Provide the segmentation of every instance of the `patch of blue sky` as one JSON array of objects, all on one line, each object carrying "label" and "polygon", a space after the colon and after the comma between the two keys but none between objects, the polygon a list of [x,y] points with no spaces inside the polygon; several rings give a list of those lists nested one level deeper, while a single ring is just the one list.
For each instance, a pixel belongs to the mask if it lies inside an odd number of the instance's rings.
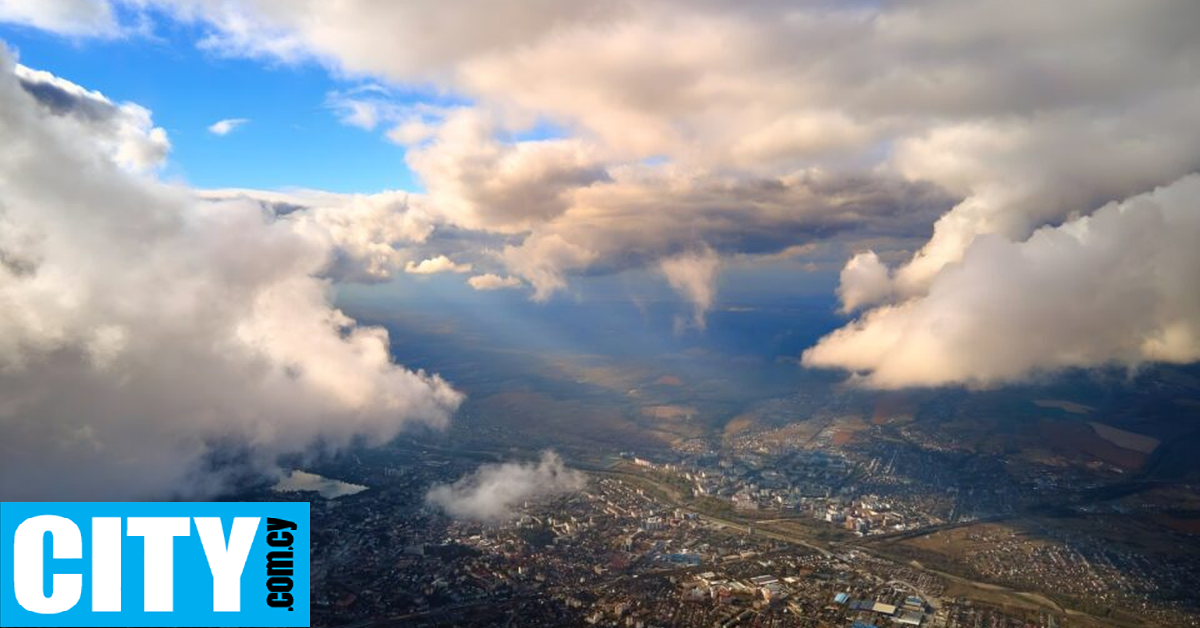
[{"label": "patch of blue sky", "polygon": [[527,129],[522,129],[512,134],[512,141],[534,141],[563,139],[570,136],[568,129],[564,126],[546,118],[542,117]]},{"label": "patch of blue sky", "polygon": [[[153,111],[155,124],[167,130],[173,149],[163,176],[200,188],[244,187],[266,189],[311,188],[340,192],[372,192],[388,189],[420,190],[419,182],[404,162],[405,148],[388,141],[382,132],[367,132],[342,123],[329,95],[356,89],[363,81],[341,78],[315,62],[284,63],[270,60],[229,57],[196,47],[205,34],[203,27],[166,19],[153,19],[150,32],[113,38],[79,39],[63,37],[20,26],[0,25],[0,41],[18,52],[22,64],[47,71],[102,93],[117,102],[133,101]],[[461,104],[460,100],[419,89],[384,88],[386,99],[398,108],[426,101],[440,106]],[[250,120],[223,137],[209,133],[208,127],[219,120],[239,118]]]}]

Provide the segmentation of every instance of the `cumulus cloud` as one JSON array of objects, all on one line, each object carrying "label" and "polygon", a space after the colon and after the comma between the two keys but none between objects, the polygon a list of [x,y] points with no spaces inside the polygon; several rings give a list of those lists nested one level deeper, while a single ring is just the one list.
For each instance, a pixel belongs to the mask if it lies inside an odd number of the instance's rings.
[{"label": "cumulus cloud", "polygon": [[[862,320],[927,300],[944,273],[955,273],[979,239],[1022,244],[1046,226],[1070,224],[1101,207],[1200,171],[1200,41],[1191,25],[1200,21],[1200,4],[1183,0],[1072,0],[1014,6],[1002,0],[917,0],[901,3],[652,0],[567,3],[544,0],[302,3],[279,0],[147,0],[174,18],[202,23],[209,33],[202,45],[227,54],[318,60],[343,75],[452,96],[458,108],[412,112],[376,91],[347,94],[346,120],[410,146],[408,160],[429,193],[409,200],[441,224],[504,237],[494,268],[470,258],[477,269],[518,278],[532,286],[531,298],[543,300],[566,288],[574,276],[660,266],[663,259],[708,246],[721,257],[767,255],[817,241],[849,242],[839,295],[845,312],[869,309]],[[425,250],[417,258],[376,248],[388,267],[454,252]],[[863,241],[882,243],[865,252]]]},{"label": "cumulus cloud", "polygon": [[[892,275],[892,288],[846,286],[842,293],[882,299],[920,295],[944,265],[958,260],[977,234],[995,233],[1021,240],[1037,229],[1196,170],[1199,44],[1186,25],[1200,19],[1195,3],[1164,0],[1133,4],[1116,0],[1065,2],[1014,9],[1000,0],[795,5],[768,1],[743,3],[607,2],[581,7],[551,3],[410,3],[386,9],[350,2],[295,11],[278,0],[254,0],[218,5],[174,0],[180,14],[214,24],[228,49],[276,55],[283,49],[402,83],[433,82],[472,97],[481,109],[504,113],[506,121],[548,117],[576,134],[551,150],[553,163],[582,169],[554,170],[533,156],[517,158],[519,141],[500,144],[476,123],[450,125],[447,142],[414,164],[464,225],[519,230],[569,215],[600,172],[650,156],[663,156],[703,176],[739,170],[746,181],[822,164],[889,170],[910,179],[934,181],[962,201],[937,224],[932,240]],[[512,180],[479,180],[471,166],[496,167],[511,160]],[[481,33],[474,20],[456,20],[466,11],[484,11],[497,29]],[[544,286],[561,283],[562,273],[534,263]],[[526,186],[534,167],[562,185]],[[878,279],[851,272],[850,281]],[[638,253],[632,241],[623,252]]]},{"label": "cumulus cloud", "polygon": [[30,77],[0,48],[0,221],[0,403],[0,494],[6,499],[96,499],[210,495],[224,486],[234,472],[270,470],[279,454],[303,451],[315,443],[334,447],[360,439],[379,444],[410,424],[443,425],[462,397],[438,376],[406,369],[392,362],[384,329],[361,326],[330,305],[329,283],[321,277],[336,256],[330,240],[301,221],[272,217],[259,203],[237,198],[202,201],[191,191],[120,169],[121,151],[113,151],[112,123],[98,123],[95,109],[112,116],[123,110],[36,73],[33,84],[57,88],[48,106],[46,93],[30,89]]},{"label": "cumulus cloud", "polygon": [[1200,103],[1200,88],[1174,94],[1165,103],[1154,100],[1121,112],[1119,117],[1097,114],[1082,118],[1073,113],[1043,114],[1027,119],[949,125],[898,143],[892,164],[907,178],[933,181],[964,199],[935,223],[933,237],[906,263],[895,270],[893,290],[897,296],[921,294],[944,266],[958,261],[976,236],[992,233],[1020,241],[1044,224],[1055,224],[1075,214],[1087,213],[1108,201],[1121,199],[1171,181],[1200,168],[1200,157],[1195,148],[1200,139],[1200,130],[1186,120]]},{"label": "cumulus cloud", "polygon": [[533,299],[539,301],[546,301],[555,292],[567,286],[566,272],[585,269],[597,257],[596,253],[572,242],[557,233],[534,234],[525,239],[519,246],[506,246],[502,255],[503,262],[512,272],[531,283],[534,288]]},{"label": "cumulus cloud", "polygon": [[[718,255],[709,247],[699,249],[661,260],[659,268],[672,288],[693,306],[692,326],[702,331],[706,325],[706,314],[712,306],[715,296],[715,280],[720,260]],[[677,319],[676,326],[677,333],[683,329],[683,321]]]},{"label": "cumulus cloud", "polygon": [[472,269],[472,265],[465,263],[456,263],[444,255],[440,255],[435,257],[423,260],[419,263],[407,262],[405,268],[406,273],[424,275],[441,273],[445,272],[458,273],[469,273]]},{"label": "cumulus cloud", "polygon": [[476,275],[469,278],[467,282],[473,289],[482,291],[506,289],[513,289],[522,287],[525,283],[518,278],[510,276],[502,276],[490,273],[480,275]]},{"label": "cumulus cloud", "polygon": [[342,282],[376,283],[388,280],[409,264],[412,247],[425,242],[435,230],[436,217],[420,206],[419,198],[402,191],[389,191],[373,194],[340,194],[308,190],[296,190],[288,192],[268,192],[259,190],[226,189],[197,191],[197,197],[210,201],[241,200],[254,202],[273,218],[290,224],[292,228],[324,243],[331,252],[332,260],[321,272],[322,276]]},{"label": "cumulus cloud", "polygon": [[1200,291],[1196,290],[1200,269],[1200,175],[1190,175],[1165,187],[1115,203],[1056,227],[1042,227],[1026,240],[1017,243],[997,235],[978,236],[966,250],[960,263],[940,271],[923,296],[873,310],[854,323],[824,338],[802,356],[805,365],[845,368],[862,374],[861,382],[879,388],[957,384],[988,386],[1022,379],[1032,373],[1101,365],[1133,367],[1152,361],[1186,363],[1200,360]]},{"label": "cumulus cloud", "polygon": [[250,121],[245,118],[232,118],[219,120],[206,128],[211,133],[218,136],[223,136],[227,135],[238,128],[246,124]]},{"label": "cumulus cloud", "polygon": [[0,22],[11,22],[30,26],[68,36],[113,36],[119,34],[120,30],[111,5],[107,2],[97,2],[93,0],[0,0]]},{"label": "cumulus cloud", "polygon": [[570,205],[571,194],[576,190],[607,178],[607,174],[590,153],[586,143],[576,140],[534,140],[503,143],[496,138],[498,132],[492,120],[472,109],[462,109],[450,115],[440,126],[434,138],[428,145],[409,152],[407,159],[413,170],[421,176],[429,191],[430,202],[452,222],[465,227],[507,231],[519,231],[563,213]]},{"label": "cumulus cloud", "polygon": [[90,90],[47,72],[36,70],[17,64],[7,71],[14,74],[19,84],[45,110],[59,117],[71,118],[71,124],[80,125],[91,140],[99,144],[109,157],[128,170],[147,170],[161,166],[171,148],[165,129],[153,125],[150,111],[134,103],[116,104],[99,92]]},{"label": "cumulus cloud", "polygon": [[486,464],[451,484],[434,485],[425,496],[427,502],[438,507],[451,517],[488,522],[501,521],[512,517],[517,506],[526,501],[581,490],[586,482],[586,476],[581,472],[568,468],[556,453],[546,450],[537,462],[520,463]]},{"label": "cumulus cloud", "polygon": [[892,289],[889,269],[880,259],[874,251],[866,251],[852,257],[841,271],[838,292],[843,312],[851,312],[866,304],[876,303],[885,300],[889,295]]}]

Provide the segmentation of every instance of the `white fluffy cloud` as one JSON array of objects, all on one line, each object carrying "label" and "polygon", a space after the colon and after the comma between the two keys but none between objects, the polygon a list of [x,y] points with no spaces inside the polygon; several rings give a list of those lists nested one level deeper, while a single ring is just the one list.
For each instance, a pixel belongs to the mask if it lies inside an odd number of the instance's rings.
[{"label": "white fluffy cloud", "polygon": [[878,303],[888,298],[892,290],[890,271],[873,250],[854,255],[841,270],[838,292],[844,312],[851,312],[866,304]]},{"label": "white fluffy cloud", "polygon": [[120,29],[110,4],[93,0],[0,0],[0,21],[18,23],[66,35],[81,36],[113,36],[119,33]]},{"label": "white fluffy cloud", "polygon": [[427,502],[440,508],[452,517],[489,522],[499,521],[513,517],[515,508],[525,501],[581,490],[587,481],[583,473],[566,467],[559,456],[553,452],[545,451],[537,462],[519,463],[486,464],[451,484],[434,485],[425,496]]},{"label": "white fluffy cloud", "polygon": [[856,322],[822,339],[802,356],[806,365],[840,367],[862,373],[863,383],[882,388],[952,384],[987,386],[1021,379],[1032,373],[1098,365],[1136,366],[1151,361],[1186,363],[1200,360],[1200,246],[1200,175],[1191,175],[1164,187],[1106,206],[1089,215],[1035,231],[1026,241],[1014,242],[998,235],[980,236],[967,248],[960,263],[941,270],[923,296],[872,310]]},{"label": "white fluffy cloud", "polygon": [[933,181],[964,199],[935,223],[933,237],[911,260],[896,270],[892,289],[897,296],[920,295],[946,264],[956,263],[977,235],[992,233],[1020,241],[1042,225],[1055,224],[1075,214],[1087,213],[1105,202],[1125,198],[1200,169],[1200,129],[1189,120],[1200,107],[1200,89],[1192,87],[1161,99],[1151,99],[1113,115],[1065,113],[1036,115],[1028,119],[949,125],[899,143],[891,164],[907,178]]},{"label": "white fluffy cloud", "polygon": [[[413,422],[442,426],[462,396],[436,375],[406,370],[392,362],[385,330],[360,326],[330,305],[329,282],[321,278],[337,255],[331,240],[299,219],[278,219],[263,212],[260,204],[242,199],[199,201],[191,191],[119,168],[110,125],[88,107],[117,116],[111,104],[16,67],[5,50],[0,49],[0,212],[0,476],[0,494],[6,499],[95,499],[209,495],[238,471],[270,469],[279,453],[303,451],[312,444],[338,446],[359,438],[382,443]],[[47,100],[45,84],[73,97]]]},{"label": "white fluffy cloud", "polygon": [[332,259],[321,275],[338,281],[372,283],[388,280],[411,263],[411,248],[426,241],[435,229],[436,218],[421,206],[420,197],[405,192],[389,191],[373,194],[339,194],[307,190],[296,190],[288,192],[268,192],[257,190],[226,189],[198,191],[197,196],[208,201],[241,200],[257,203],[278,220],[289,223],[298,231],[323,242],[332,251]]},{"label": "white fluffy cloud", "polygon": [[465,263],[456,263],[444,255],[440,255],[435,257],[423,260],[418,263],[410,261],[406,263],[405,269],[406,273],[423,275],[434,274],[446,272],[457,273],[469,273],[472,269],[472,265]]},{"label": "white fluffy cloud", "polygon": [[153,126],[150,111],[134,103],[116,104],[99,92],[86,89],[76,84],[46,72],[32,69],[18,64],[6,71],[14,73],[22,88],[38,102],[39,106],[58,116],[72,118],[71,124],[79,125],[90,141],[99,145],[112,159],[128,170],[148,170],[161,166],[171,148],[165,129]]},{"label": "white fluffy cloud", "polygon": [[503,263],[516,275],[530,282],[534,288],[533,298],[538,301],[546,301],[553,293],[566,287],[567,283],[566,273],[584,269],[597,257],[596,253],[566,239],[558,233],[549,234],[534,234],[524,240],[520,246],[507,246],[503,252]]},{"label": "white fluffy cloud", "polygon": [[537,140],[503,143],[495,137],[499,131],[492,121],[475,110],[463,109],[449,115],[430,144],[409,152],[407,159],[414,171],[420,175],[428,188],[430,203],[446,216],[449,221],[468,228],[487,229],[506,232],[520,231],[561,214],[570,206],[572,192],[608,177],[591,154],[587,144],[576,140]]},{"label": "white fluffy cloud", "polygon": [[231,118],[220,120],[210,125],[207,129],[210,133],[219,136],[225,136],[249,122],[247,118]]},{"label": "white fluffy cloud", "polygon": [[482,291],[506,289],[513,289],[522,287],[525,284],[518,278],[510,276],[502,276],[491,273],[476,275],[469,278],[468,283],[473,289]]}]

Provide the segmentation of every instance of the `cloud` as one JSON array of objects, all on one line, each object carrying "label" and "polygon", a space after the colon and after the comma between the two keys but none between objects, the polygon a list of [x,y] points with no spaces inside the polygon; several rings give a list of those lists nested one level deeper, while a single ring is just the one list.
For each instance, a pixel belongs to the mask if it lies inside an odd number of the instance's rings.
[{"label": "cloud", "polygon": [[437,129],[435,125],[419,117],[411,117],[396,124],[386,135],[389,140],[401,146],[409,146],[422,143],[436,135]]},{"label": "cloud", "polygon": [[115,161],[127,170],[150,170],[162,165],[170,149],[170,143],[164,129],[153,125],[149,111],[134,103],[116,104],[99,92],[90,90],[51,74],[16,64],[11,70],[21,87],[45,110],[58,116],[70,118]]},{"label": "cloud", "polygon": [[1200,89],[1192,88],[1161,102],[1154,100],[1115,115],[1095,114],[1082,118],[1074,113],[1043,114],[1024,120],[995,121],[950,125],[898,143],[892,163],[906,178],[934,181],[964,199],[935,223],[933,237],[909,261],[895,270],[893,292],[904,297],[921,293],[945,265],[957,262],[976,236],[993,233],[1020,241],[1040,227],[1091,211],[1108,201],[1118,200],[1174,180],[1200,168],[1200,156],[1195,149],[1200,133],[1186,120],[1200,103]]},{"label": "cloud", "polygon": [[1200,272],[1200,215],[1200,175],[1189,175],[1167,186],[1101,208],[1090,215],[1040,229],[1025,241],[1013,242],[997,234],[975,237],[958,264],[942,269],[922,296],[869,311],[860,319],[826,337],[802,356],[807,366],[844,368],[861,374],[862,384],[882,388],[960,384],[983,387],[1021,380],[1031,375],[1068,368],[1113,365],[1135,368],[1147,362],[1189,363],[1200,359],[1200,294],[1195,285]]},{"label": "cloud", "polygon": [[546,302],[553,293],[566,287],[567,283],[566,273],[584,269],[596,259],[596,253],[567,240],[559,233],[541,234],[536,233],[526,238],[519,246],[506,246],[502,254],[503,263],[516,275],[530,282],[534,286],[533,300]]},{"label": "cloud", "polygon": [[853,311],[866,304],[878,303],[888,298],[892,289],[889,269],[880,259],[874,251],[865,251],[852,257],[841,271],[838,292],[842,305],[842,311],[848,313]]},{"label": "cloud", "polygon": [[107,2],[97,2],[93,0],[0,0],[0,22],[8,22],[26,25],[67,36],[93,36],[110,37],[119,34],[120,30],[111,5]]},{"label": "cloud", "polygon": [[[223,47],[238,53],[311,56],[349,72],[378,76],[399,84],[434,84],[472,99],[478,112],[463,115],[514,127],[544,118],[564,129],[567,137],[533,150],[541,156],[516,158],[521,142],[497,142],[491,129],[451,124],[449,140],[413,163],[460,225],[515,231],[542,225],[570,212],[580,188],[594,188],[600,173],[651,157],[663,157],[700,180],[732,171],[747,182],[817,167],[874,172],[887,169],[911,180],[933,181],[959,198],[959,207],[939,221],[934,236],[910,262],[894,271],[892,290],[874,290],[878,297],[918,295],[945,264],[955,262],[977,234],[994,233],[1021,240],[1037,229],[1199,169],[1196,68],[1200,45],[1184,25],[1200,18],[1198,5],[1167,0],[1133,4],[1116,0],[1062,2],[1014,9],[1002,0],[791,4],[768,1],[743,3],[607,2],[581,7],[551,3],[410,3],[383,9],[364,1],[312,6],[301,12],[278,0],[253,0],[217,5],[181,0],[169,2],[182,16],[214,24]],[[478,176],[508,160],[520,163],[508,182]],[[462,14],[487,14],[487,33]]]},{"label": "cloud", "polygon": [[376,76],[400,85],[436,85],[513,115],[540,115],[575,129],[620,154],[665,154],[694,163],[751,166],[840,158],[948,121],[1030,115],[1041,111],[1122,108],[1130,93],[1148,94],[1190,84],[1195,70],[1185,61],[1198,47],[1184,25],[1197,19],[1197,8],[1185,2],[1162,0],[1131,5],[1120,0],[1079,0],[1016,9],[1002,0],[922,0],[904,3],[783,3],[773,0],[736,3],[655,0],[634,4],[609,0],[580,6],[548,0],[489,2],[409,2],[383,7],[369,0],[295,5],[284,0],[247,0],[219,3],[196,0],[156,1],[183,19],[204,21],[214,29],[208,44],[227,53],[317,59],[352,75]]},{"label": "cloud", "polygon": [[446,272],[457,273],[469,273],[472,269],[472,264],[457,264],[444,255],[440,255],[435,257],[423,260],[419,263],[407,262],[405,269],[406,273],[427,275]]},{"label": "cloud", "polygon": [[533,225],[559,215],[570,206],[572,193],[593,183],[607,179],[608,175],[589,153],[586,143],[575,140],[534,140],[505,143],[497,140],[495,123],[477,110],[463,109],[448,116],[430,143],[408,153],[407,161],[428,187],[430,203],[446,216],[447,220],[463,227],[507,232],[522,231]]},{"label": "cloud", "polygon": [[434,485],[426,495],[426,502],[440,508],[451,517],[488,522],[502,521],[513,517],[515,508],[525,501],[581,490],[587,482],[584,473],[566,467],[559,456],[551,451],[545,451],[537,462],[521,463],[486,464],[451,484]]},{"label": "cloud", "polygon": [[[357,442],[382,443],[410,424],[444,425],[463,397],[438,376],[405,369],[391,361],[386,330],[360,326],[330,304],[329,281],[321,278],[336,258],[328,227],[307,227],[304,220],[274,217],[247,199],[198,200],[195,192],[119,168],[109,122],[98,123],[89,108],[104,102],[87,95],[49,106],[5,52],[0,51],[0,241],[0,385],[0,495],[5,499],[137,499],[213,495],[241,473],[271,470],[278,455]],[[37,74],[37,85],[60,85]]]},{"label": "cloud", "polygon": [[[693,307],[692,326],[702,331],[706,325],[706,313],[712,307],[715,296],[715,280],[720,260],[719,256],[708,247],[661,260],[659,268],[673,289],[688,301]],[[676,324],[677,332],[682,330],[683,326],[677,319]]]},{"label": "cloud", "polygon": [[250,122],[245,118],[231,118],[219,120],[206,128],[211,133],[218,136],[225,136],[242,126]]},{"label": "cloud", "polygon": [[611,181],[593,184],[573,193],[571,206],[554,219],[537,226],[520,243],[505,246],[501,259],[507,271],[534,285],[534,298],[544,300],[566,287],[572,274],[613,272],[638,267],[658,268],[663,260],[687,251],[710,249],[720,255],[769,255],[818,240],[877,236],[890,238],[919,236],[928,232],[928,225],[953,202],[935,186],[884,176],[855,176],[804,170],[777,177],[746,180],[740,177],[703,176],[666,168],[632,167],[613,169]]},{"label": "cloud", "polygon": [[338,99],[337,106],[340,111],[339,118],[345,124],[367,130],[374,130],[378,123],[381,116],[378,104],[369,101],[350,99]]},{"label": "cloud", "polygon": [[[662,260],[707,247],[723,258],[762,256],[817,242],[834,245],[848,260],[838,292],[845,312],[866,310],[862,320],[927,300],[944,273],[955,273],[979,239],[1024,244],[1043,227],[1070,224],[1104,206],[1200,170],[1200,44],[1191,25],[1200,21],[1200,4],[1178,0],[1072,0],[1014,6],[1002,0],[917,0],[902,3],[654,0],[569,3],[542,0],[303,3],[275,0],[149,0],[162,14],[202,25],[208,34],[201,45],[221,53],[323,63],[337,73],[419,93],[430,108],[443,98],[457,105],[435,109],[393,108],[372,92],[346,94],[366,107],[349,118],[410,147],[407,160],[429,192],[407,200],[437,223],[427,248],[443,226],[494,239],[500,255],[483,261],[449,250],[395,251],[394,243],[366,247],[378,253],[377,273],[441,254],[531,284],[533,300],[548,300],[580,275],[659,267]],[[922,307],[917,313],[938,320],[936,312]]]},{"label": "cloud", "polygon": [[379,82],[369,82],[347,89],[333,91],[327,94],[326,102],[343,124],[371,132],[380,127],[387,128],[384,137],[396,144],[403,146],[413,146],[423,143],[436,135],[439,127],[445,119],[460,107],[442,103],[438,94],[432,93],[426,95],[427,100],[413,100],[414,94],[400,93]]},{"label": "cloud", "polygon": [[473,289],[482,291],[519,288],[525,283],[516,277],[498,275],[490,273],[470,277],[467,282]]},{"label": "cloud", "polygon": [[269,192],[257,190],[227,189],[198,191],[197,197],[210,201],[241,200],[254,202],[270,215],[293,226],[296,230],[323,242],[332,253],[332,260],[321,272],[322,276],[341,282],[375,283],[388,280],[410,263],[410,248],[426,241],[435,230],[435,218],[414,201],[415,197],[406,192],[390,191],[367,195],[330,193],[310,190],[298,190],[287,192]]}]

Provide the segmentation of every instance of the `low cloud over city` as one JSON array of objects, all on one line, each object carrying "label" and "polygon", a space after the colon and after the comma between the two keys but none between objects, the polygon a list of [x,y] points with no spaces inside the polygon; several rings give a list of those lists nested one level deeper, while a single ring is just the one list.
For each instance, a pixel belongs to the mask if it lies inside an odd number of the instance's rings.
[{"label": "low cloud over city", "polygon": [[560,457],[552,451],[545,451],[536,462],[514,462],[481,465],[476,471],[453,482],[432,487],[426,495],[426,501],[453,517],[486,522],[501,521],[512,517],[522,502],[579,490],[583,488],[585,477],[581,472],[566,467]]}]

